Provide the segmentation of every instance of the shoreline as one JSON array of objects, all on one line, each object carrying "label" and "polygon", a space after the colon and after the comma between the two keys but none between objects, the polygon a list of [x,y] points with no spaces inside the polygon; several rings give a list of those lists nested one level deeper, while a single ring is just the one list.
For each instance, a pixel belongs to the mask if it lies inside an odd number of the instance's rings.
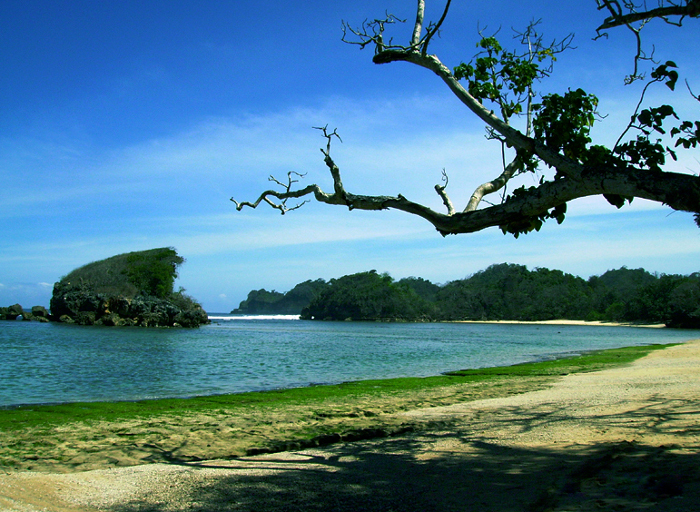
[{"label": "shoreline", "polygon": [[[285,387],[203,395],[179,396],[171,396],[151,398],[133,398],[105,400],[25,403],[0,405],[0,412],[35,407],[54,407],[99,404],[110,404],[152,402],[175,400],[211,399],[270,393],[278,393],[293,390],[311,388],[318,388],[373,381],[387,381],[403,379],[421,379],[459,374],[466,371],[494,370],[511,367],[579,357],[588,354],[609,350],[625,349],[634,347],[641,348],[657,345],[665,346],[694,341],[691,339],[680,342],[658,343],[650,345],[636,345],[617,347],[609,349],[589,349],[543,354],[531,360],[498,366],[491,366],[475,368],[466,368],[454,370],[447,370],[438,374],[419,377],[410,376],[381,379],[372,378],[344,381],[310,383],[303,386]],[[626,326],[635,327],[660,328],[665,325],[637,325],[602,323],[582,323],[584,321],[552,320],[527,322],[523,321],[456,321],[452,323],[499,324],[565,325],[574,325]]]},{"label": "shoreline", "polygon": [[[618,327],[668,328],[665,324],[649,324],[629,322],[588,321],[584,320],[555,319],[553,320],[537,320],[533,321],[513,320],[442,320],[434,322],[436,323],[497,324],[547,325],[599,326]],[[223,321],[264,319],[275,320],[301,320],[300,315],[239,315],[229,314],[213,313],[208,317],[210,320]],[[418,321],[405,323],[423,323]],[[384,320],[374,320],[377,322],[384,322]]]},{"label": "shoreline", "polygon": [[[315,446],[289,443],[283,451],[233,456],[230,436],[282,425],[271,407],[256,418],[249,415],[262,404],[256,404],[238,414],[203,415],[193,410],[179,432],[169,448],[165,417],[151,416],[141,425],[132,420],[118,424],[101,422],[82,432],[63,426],[57,437],[75,436],[64,447],[65,454],[46,461],[54,470],[0,472],[0,510],[65,512],[108,510],[235,510],[242,512],[388,510],[416,511],[501,510],[565,511],[658,509],[668,511],[700,510],[700,411],[696,410],[700,397],[700,339],[660,347],[629,363],[597,366],[590,364],[573,372],[572,360],[525,365],[512,371],[536,370],[533,375],[494,376],[487,390],[464,381],[455,395],[415,391],[417,398],[386,414],[377,410],[376,395],[347,395],[354,400],[341,409],[323,399],[297,411],[309,427],[326,420],[332,430],[342,430],[342,422],[350,418],[370,424],[393,422],[393,431],[370,438],[317,438]],[[201,447],[228,438],[222,458],[187,457],[188,442],[197,441]],[[124,464],[117,449],[121,441],[125,449],[149,451],[143,465]],[[44,426],[44,439],[29,437],[37,446],[33,464],[52,434],[52,428]],[[223,422],[234,418],[249,421],[233,430]],[[90,456],[107,462],[101,467],[88,468]],[[73,468],[61,475],[55,469],[62,465]],[[626,349],[612,349],[607,353],[626,354]],[[139,440],[139,429],[152,438]],[[87,441],[76,441],[87,434]]]},{"label": "shoreline", "polygon": [[[536,361],[506,366],[461,370],[428,377],[413,377],[351,381],[342,383],[233,394],[134,401],[78,402],[58,404],[18,406],[0,409],[0,469],[81,471],[113,465],[135,465],[161,460],[152,447],[158,446],[183,462],[221,457],[226,454],[236,456],[264,452],[278,452],[293,446],[311,446],[358,438],[383,437],[416,426],[396,414],[406,409],[441,406],[487,398],[501,397],[541,389],[566,374],[595,371],[624,364],[650,353],[665,350],[670,346],[658,344],[589,351],[568,357]],[[91,451],[101,439],[111,439],[116,451],[111,458]],[[218,439],[215,433],[223,428],[232,434]],[[25,451],[38,444],[36,453]],[[187,439],[186,446],[180,446],[182,439]]]}]

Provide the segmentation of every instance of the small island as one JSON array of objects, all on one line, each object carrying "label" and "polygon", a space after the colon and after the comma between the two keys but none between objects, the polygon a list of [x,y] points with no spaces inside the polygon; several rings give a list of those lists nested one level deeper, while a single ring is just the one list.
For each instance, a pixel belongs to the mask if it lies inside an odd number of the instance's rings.
[{"label": "small island", "polygon": [[71,272],[55,284],[50,306],[52,317],[61,322],[89,325],[160,327],[195,327],[209,322],[207,315],[200,304],[180,290],[174,293],[173,287],[178,267],[185,261],[172,247],[123,254],[85,265]]},{"label": "small island", "polygon": [[185,260],[171,247],[122,254],[85,265],[74,270],[54,284],[49,312],[39,305],[32,308],[31,313],[27,312],[18,304],[5,308],[0,308],[0,318],[14,320],[21,317],[25,320],[50,321],[82,325],[160,327],[195,327],[209,323],[207,314],[198,302],[184,293],[185,289],[173,290],[178,268]]}]

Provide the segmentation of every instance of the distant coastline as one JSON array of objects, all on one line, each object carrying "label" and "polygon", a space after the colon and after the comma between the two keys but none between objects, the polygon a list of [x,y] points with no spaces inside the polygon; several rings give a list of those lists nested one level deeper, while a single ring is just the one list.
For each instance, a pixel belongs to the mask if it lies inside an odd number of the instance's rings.
[{"label": "distant coastline", "polygon": [[522,265],[504,263],[493,265],[466,278],[439,285],[418,277],[408,277],[396,281],[388,274],[374,270],[343,276],[326,282],[322,279],[301,283],[287,293],[260,289],[251,291],[233,314],[300,314],[301,318],[311,320],[411,322],[504,320],[530,322],[548,322],[552,319],[575,319],[585,325],[609,325],[652,326],[659,324],[677,328],[700,329],[700,272],[688,276],[653,274],[641,268],[632,270],[624,267],[585,280],[562,271],[543,268],[528,269]]},{"label": "distant coastline", "polygon": [[[437,323],[455,323],[478,324],[506,324],[539,325],[562,325],[585,326],[624,327],[661,328],[666,328],[666,324],[649,324],[618,322],[575,320],[562,319],[556,319],[552,320],[527,321],[515,320],[447,320],[434,322]],[[246,320],[300,320],[299,315],[272,315],[268,314],[252,315],[217,313],[213,313],[208,316],[211,321]]]}]

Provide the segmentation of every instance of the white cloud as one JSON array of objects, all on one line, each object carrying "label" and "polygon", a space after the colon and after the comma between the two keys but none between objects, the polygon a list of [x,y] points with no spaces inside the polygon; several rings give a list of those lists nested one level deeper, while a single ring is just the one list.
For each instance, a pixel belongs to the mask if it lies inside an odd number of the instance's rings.
[{"label": "white cloud", "polygon": [[[185,131],[116,150],[87,149],[78,143],[74,148],[25,141],[21,149],[5,158],[10,162],[20,162],[19,154],[35,153],[34,162],[51,179],[10,182],[2,194],[1,211],[4,217],[35,214],[39,208],[76,214],[87,209],[125,206],[118,214],[172,210],[177,205],[186,206],[188,216],[195,210],[208,210],[216,203],[224,209],[225,200],[232,195],[241,200],[253,199],[271,185],[267,179],[270,173],[283,180],[289,170],[308,174],[302,184],[315,182],[330,191],[332,183],[319,149],[326,141],[312,126],[327,124],[339,130],[344,142],[333,140],[332,155],[339,166],[347,189],[355,193],[391,195],[401,194],[440,210],[444,207],[432,188],[441,181],[441,172],[444,168],[450,177],[448,192],[457,206],[464,205],[476,186],[500,174],[500,145],[484,138],[483,127],[448,95],[436,94],[432,96],[397,98],[391,102],[355,101],[337,97],[318,108],[294,108],[262,115],[242,115],[237,118],[209,118]],[[629,105],[613,102],[613,111],[598,125],[596,138],[611,143],[629,115]],[[669,169],[685,173],[700,168],[700,164],[684,153],[679,162],[670,164]],[[583,199],[571,214],[599,208],[600,202]],[[525,176],[509,188],[536,184],[537,177]],[[11,145],[6,142],[2,151],[12,153]]]},{"label": "white cloud", "polygon": [[[464,204],[476,186],[499,173],[500,150],[497,144],[485,140],[480,125],[462,124],[465,118],[454,116],[455,100],[440,95],[397,99],[390,103],[360,102],[338,99],[316,109],[296,108],[264,115],[209,119],[181,133],[117,150],[50,148],[37,152],[37,162],[50,179],[18,180],[3,188],[0,215],[16,219],[17,231],[0,243],[0,262],[20,280],[41,279],[45,293],[53,281],[80,265],[128,251],[173,245],[189,261],[181,275],[185,288],[221,302],[257,286],[289,287],[306,278],[331,277],[372,268],[400,277],[413,274],[439,282],[459,278],[501,261],[557,268],[576,274],[598,273],[620,265],[643,266],[652,270],[685,272],[693,256],[700,252],[697,239],[687,238],[695,224],[682,213],[665,224],[667,208],[638,199],[618,212],[601,197],[583,198],[572,202],[564,225],[546,224],[542,232],[513,240],[496,229],[442,239],[425,220],[399,212],[348,212],[346,208],[312,203],[284,216],[266,207],[238,212],[227,198],[252,199],[269,186],[267,175],[283,176],[289,170],[309,173],[303,184],[315,181],[330,191],[332,184],[319,149],[326,142],[312,126],[328,123],[331,128],[338,127],[344,142],[333,141],[332,154],[351,193],[403,195],[443,212],[443,205],[433,188],[445,167],[450,179],[448,192],[456,204]],[[535,184],[532,176],[525,176],[524,184]],[[32,151],[28,142],[21,151]]]}]

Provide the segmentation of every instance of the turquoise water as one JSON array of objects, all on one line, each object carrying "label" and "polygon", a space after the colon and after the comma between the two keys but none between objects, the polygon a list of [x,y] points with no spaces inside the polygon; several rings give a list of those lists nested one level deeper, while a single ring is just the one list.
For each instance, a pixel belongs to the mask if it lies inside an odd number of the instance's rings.
[{"label": "turquoise water", "polygon": [[213,324],[196,329],[156,329],[92,327],[12,321],[0,322],[0,406],[23,404],[185,397],[302,386],[362,379],[436,375],[451,370],[507,365],[602,348],[677,342],[700,338],[700,331],[686,331],[621,327],[442,323],[418,324],[318,322],[283,319],[237,319],[215,320]]}]

